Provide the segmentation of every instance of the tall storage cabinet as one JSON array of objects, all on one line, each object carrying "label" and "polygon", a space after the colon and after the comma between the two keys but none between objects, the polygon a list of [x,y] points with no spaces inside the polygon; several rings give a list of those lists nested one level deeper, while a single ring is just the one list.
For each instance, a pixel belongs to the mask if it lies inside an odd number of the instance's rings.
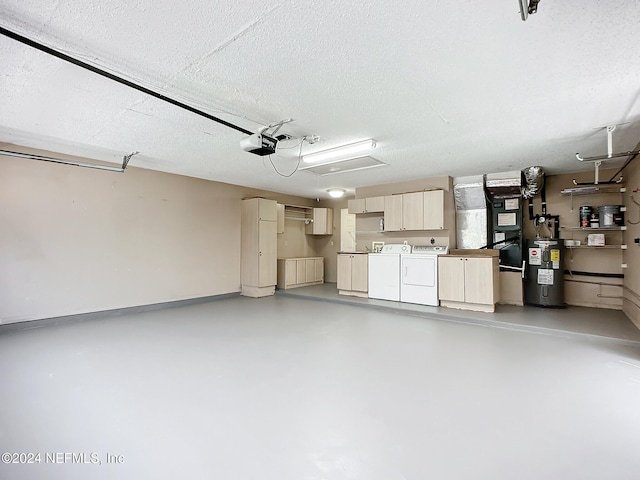
[{"label": "tall storage cabinet", "polygon": [[268,296],[274,293],[277,280],[277,201],[260,198],[244,199],[242,205],[241,240],[241,295],[256,297]]}]

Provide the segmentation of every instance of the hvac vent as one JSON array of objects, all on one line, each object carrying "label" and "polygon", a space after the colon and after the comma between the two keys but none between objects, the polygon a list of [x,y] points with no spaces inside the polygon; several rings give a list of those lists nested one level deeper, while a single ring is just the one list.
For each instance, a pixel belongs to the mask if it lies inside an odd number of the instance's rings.
[{"label": "hvac vent", "polygon": [[327,163],[320,165],[313,165],[301,167],[300,170],[322,176],[338,174],[384,166],[388,164],[369,156],[365,156],[331,163]]}]

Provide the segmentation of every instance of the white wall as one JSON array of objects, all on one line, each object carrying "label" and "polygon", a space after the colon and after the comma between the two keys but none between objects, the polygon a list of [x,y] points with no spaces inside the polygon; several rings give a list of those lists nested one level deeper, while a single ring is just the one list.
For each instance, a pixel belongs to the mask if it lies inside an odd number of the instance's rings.
[{"label": "white wall", "polygon": [[[113,309],[238,292],[240,288],[240,231],[241,201],[242,197],[258,195],[299,204],[309,200],[225,184],[130,167],[122,174],[9,157],[0,156],[0,322],[6,323]],[[51,152],[34,152],[45,155]]]},{"label": "white wall", "polygon": [[627,190],[624,196],[624,203],[627,208],[625,215],[626,226],[625,239],[629,249],[623,252],[623,260],[628,266],[625,270],[623,311],[640,329],[640,244],[635,244],[634,239],[640,238],[640,207],[634,201],[640,203],[640,158],[637,158],[624,173]]}]

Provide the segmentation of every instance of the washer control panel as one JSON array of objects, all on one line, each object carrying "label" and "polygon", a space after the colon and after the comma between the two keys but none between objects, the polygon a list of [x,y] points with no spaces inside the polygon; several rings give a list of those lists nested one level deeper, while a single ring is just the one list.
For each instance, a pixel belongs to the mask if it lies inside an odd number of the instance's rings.
[{"label": "washer control panel", "polygon": [[411,253],[422,254],[444,255],[448,253],[448,246],[414,246]]}]

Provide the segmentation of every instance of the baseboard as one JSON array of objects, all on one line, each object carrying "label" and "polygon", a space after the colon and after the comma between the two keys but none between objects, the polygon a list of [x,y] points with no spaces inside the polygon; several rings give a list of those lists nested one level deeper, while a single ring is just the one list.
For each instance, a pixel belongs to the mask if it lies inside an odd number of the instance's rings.
[{"label": "baseboard", "polygon": [[622,310],[625,315],[631,320],[634,325],[640,329],[640,305],[630,298],[624,298]]},{"label": "baseboard", "polygon": [[0,334],[12,331],[35,328],[46,326],[63,324],[96,319],[119,316],[127,314],[131,314],[180,307],[221,300],[240,296],[239,292],[201,297],[143,305],[100,311],[54,317],[16,322],[4,324],[0,324]]}]

